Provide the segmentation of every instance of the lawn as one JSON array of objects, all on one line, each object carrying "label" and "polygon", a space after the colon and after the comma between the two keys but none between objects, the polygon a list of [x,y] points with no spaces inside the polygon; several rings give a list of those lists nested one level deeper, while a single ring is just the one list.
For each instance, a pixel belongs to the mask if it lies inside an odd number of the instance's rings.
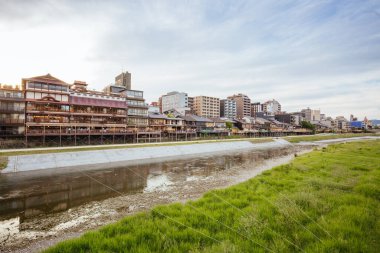
[{"label": "lawn", "polygon": [[295,158],[290,164],[276,167],[248,181],[225,189],[210,191],[198,200],[155,207],[150,211],[127,217],[118,222],[104,227],[99,230],[88,232],[79,238],[62,242],[45,252],[377,252],[380,247],[380,219],[380,140],[332,145]]},{"label": "lawn", "polygon": [[341,134],[321,135],[316,135],[289,137],[284,138],[289,142],[296,143],[303,141],[316,141],[333,139],[346,138],[358,137],[367,136],[380,136],[372,133],[358,133],[356,134],[349,133],[345,134]]}]

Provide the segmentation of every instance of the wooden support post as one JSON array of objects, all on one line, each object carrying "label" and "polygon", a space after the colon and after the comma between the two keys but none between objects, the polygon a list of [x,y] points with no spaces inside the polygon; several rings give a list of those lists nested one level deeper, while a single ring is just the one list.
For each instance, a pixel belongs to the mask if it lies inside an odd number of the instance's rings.
[{"label": "wooden support post", "polygon": [[77,144],[77,126],[75,126],[74,133],[74,143],[76,147]]},{"label": "wooden support post", "polygon": [[45,124],[43,127],[43,146],[45,146]]}]

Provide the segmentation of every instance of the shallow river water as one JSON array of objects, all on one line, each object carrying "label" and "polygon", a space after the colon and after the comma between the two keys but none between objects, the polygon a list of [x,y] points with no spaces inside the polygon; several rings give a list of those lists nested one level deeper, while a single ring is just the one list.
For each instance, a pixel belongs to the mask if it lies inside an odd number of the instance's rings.
[{"label": "shallow river water", "polygon": [[206,155],[195,158],[190,158],[121,167],[110,169],[87,171],[73,171],[66,173],[51,171],[8,174],[0,174],[0,252],[29,252],[38,251],[63,239],[77,236],[86,231],[117,220],[127,215],[149,209],[155,205],[183,201],[200,197],[203,193],[211,189],[226,187],[248,179],[276,165],[289,162],[296,152],[311,148],[303,146],[294,146],[286,148],[270,150],[254,151],[247,150],[228,154]]}]

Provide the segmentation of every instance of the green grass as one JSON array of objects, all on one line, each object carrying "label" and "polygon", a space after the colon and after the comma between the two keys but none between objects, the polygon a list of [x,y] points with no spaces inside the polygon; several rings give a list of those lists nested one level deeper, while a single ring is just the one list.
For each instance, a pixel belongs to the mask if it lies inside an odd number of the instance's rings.
[{"label": "green grass", "polygon": [[297,143],[303,141],[316,141],[332,139],[344,138],[348,138],[366,136],[376,136],[376,134],[370,133],[361,133],[353,134],[349,133],[347,134],[342,134],[322,135],[318,135],[306,136],[288,137],[284,138],[288,141],[293,143]]},{"label": "green grass", "polygon": [[263,143],[272,142],[273,140],[273,138],[255,138],[257,139],[253,139],[249,140],[250,142],[255,144],[258,143]]},{"label": "green grass", "polygon": [[88,232],[79,238],[62,242],[45,252],[377,252],[380,247],[380,141],[367,141],[333,145],[298,157],[289,164],[274,168],[246,182],[225,189],[211,191],[205,194],[201,199],[183,204],[178,203],[169,205],[159,206],[150,211],[127,217],[118,222],[104,227],[99,230]]}]

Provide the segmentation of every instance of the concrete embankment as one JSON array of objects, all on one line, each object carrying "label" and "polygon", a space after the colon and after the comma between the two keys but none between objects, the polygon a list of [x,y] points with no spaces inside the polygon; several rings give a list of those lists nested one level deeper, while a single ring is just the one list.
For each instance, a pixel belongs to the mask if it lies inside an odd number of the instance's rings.
[{"label": "concrete embankment", "polygon": [[179,145],[153,147],[131,148],[103,150],[72,152],[42,154],[11,156],[9,158],[7,167],[1,173],[7,173],[22,172],[49,169],[78,168],[79,167],[95,168],[111,166],[125,165],[131,162],[141,161],[145,162],[155,160],[153,159],[178,158],[185,157],[208,153],[218,153],[235,151],[245,149],[266,149],[286,147],[292,145],[288,142],[281,139],[276,139],[275,141],[263,143],[252,143],[248,141],[235,141],[199,144]]}]

